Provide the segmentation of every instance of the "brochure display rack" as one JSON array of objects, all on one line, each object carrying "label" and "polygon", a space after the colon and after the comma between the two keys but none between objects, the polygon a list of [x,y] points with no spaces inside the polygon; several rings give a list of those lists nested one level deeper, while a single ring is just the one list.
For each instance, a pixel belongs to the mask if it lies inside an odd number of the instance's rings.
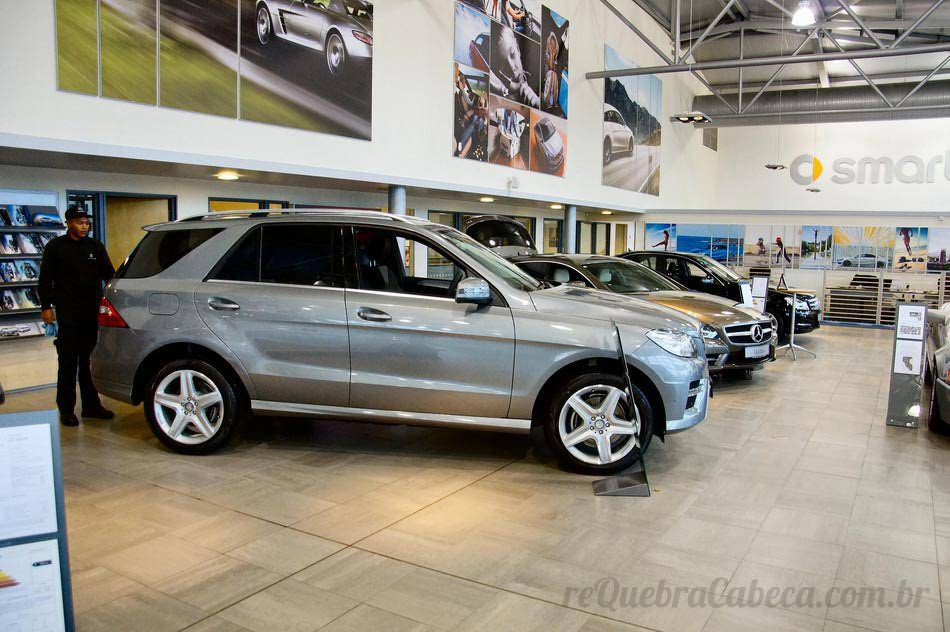
[{"label": "brochure display rack", "polygon": [[43,327],[39,317],[41,307],[38,292],[39,270],[43,252],[48,242],[64,231],[65,225],[56,207],[44,206],[12,205],[0,203],[0,341],[39,336],[43,336]]}]

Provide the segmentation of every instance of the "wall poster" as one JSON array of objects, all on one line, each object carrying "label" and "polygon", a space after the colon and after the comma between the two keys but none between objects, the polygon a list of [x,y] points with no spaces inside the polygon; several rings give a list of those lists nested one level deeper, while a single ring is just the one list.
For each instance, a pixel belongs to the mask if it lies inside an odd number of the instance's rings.
[{"label": "wall poster", "polygon": [[563,177],[567,151],[569,21],[536,0],[461,0],[455,3],[453,156]]},{"label": "wall poster", "polygon": [[[662,82],[657,76],[605,78],[602,153],[603,171],[601,184],[659,196],[662,125]],[[612,48],[605,45],[605,71],[638,66],[622,57]]]},{"label": "wall poster", "polygon": [[373,3],[367,0],[212,0],[199,3],[189,0],[56,0],[58,86],[62,90],[369,140],[372,129]]}]

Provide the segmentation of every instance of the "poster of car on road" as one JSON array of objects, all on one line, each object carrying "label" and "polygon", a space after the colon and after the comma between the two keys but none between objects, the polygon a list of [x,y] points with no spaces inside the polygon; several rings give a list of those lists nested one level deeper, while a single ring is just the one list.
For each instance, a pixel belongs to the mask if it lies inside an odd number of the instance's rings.
[{"label": "poster of car on road", "polygon": [[536,0],[459,0],[455,5],[454,81],[455,103],[452,156],[563,177],[567,154],[568,60],[569,21]]},{"label": "poster of car on road", "polygon": [[373,2],[363,0],[156,0],[56,0],[57,56],[58,86],[63,90],[152,105],[362,139],[372,138]]},{"label": "poster of car on road", "polygon": [[[602,181],[603,185],[659,196],[661,153],[662,83],[658,77],[650,75],[629,77],[605,78],[605,86],[602,153],[603,170]],[[605,70],[612,70],[637,67],[637,65],[621,57],[612,47],[605,45]]]}]

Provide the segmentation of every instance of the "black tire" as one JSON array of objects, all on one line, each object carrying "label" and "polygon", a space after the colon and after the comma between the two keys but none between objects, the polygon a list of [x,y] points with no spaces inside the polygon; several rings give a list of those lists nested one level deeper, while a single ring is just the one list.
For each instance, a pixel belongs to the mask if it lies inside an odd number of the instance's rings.
[{"label": "black tire", "polygon": [[879,269],[884,268],[886,263],[879,261],[877,262],[876,263],[876,267]]},{"label": "black tire", "polygon": [[269,11],[266,5],[262,4],[258,6],[257,15],[257,20],[256,27],[259,43],[265,46],[269,43],[274,32],[273,25]]},{"label": "black tire", "polygon": [[[190,360],[177,360],[167,363],[156,372],[149,384],[144,402],[146,418],[153,433],[165,446],[178,453],[190,455],[200,455],[212,453],[230,441],[236,431],[245,408],[237,386],[233,384],[218,368],[203,360],[194,359]],[[189,443],[178,441],[163,430],[162,425],[156,415],[155,406],[156,393],[164,380],[173,374],[182,371],[192,371],[211,382],[221,396],[221,418],[216,430],[210,438],[197,443]]]},{"label": "black tire", "polygon": [[609,474],[627,469],[642,458],[642,455],[648,448],[653,436],[653,411],[649,401],[644,392],[635,385],[633,394],[635,403],[640,413],[640,433],[641,447],[635,447],[618,460],[607,464],[595,464],[586,462],[573,455],[560,439],[559,422],[561,411],[572,395],[586,388],[601,385],[626,391],[625,379],[618,375],[606,373],[588,373],[567,380],[557,390],[544,412],[543,424],[544,434],[548,444],[561,466],[567,470],[587,474]]},{"label": "black tire", "polygon": [[604,145],[603,164],[607,165],[611,162],[612,158],[612,151],[611,142],[609,138],[605,138]]},{"label": "black tire", "polygon": [[852,262],[850,260],[846,260],[842,262],[842,266],[845,267],[850,267],[852,266]]}]

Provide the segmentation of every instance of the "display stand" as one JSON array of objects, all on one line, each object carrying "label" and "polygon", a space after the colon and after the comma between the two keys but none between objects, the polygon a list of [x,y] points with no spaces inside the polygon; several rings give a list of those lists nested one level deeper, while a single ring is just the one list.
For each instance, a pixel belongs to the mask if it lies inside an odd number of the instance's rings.
[{"label": "display stand", "polygon": [[73,632],[75,628],[71,589],[63,491],[58,416],[54,410],[30,413],[0,415],[0,630],[42,630],[46,632]]},{"label": "display stand", "polygon": [[[793,362],[798,360],[797,352],[800,351],[808,354],[817,359],[817,353],[801,346],[795,343],[796,328],[797,302],[797,295],[793,290],[792,294],[791,317],[789,337],[789,342],[785,345],[780,346],[776,348],[776,353],[783,350],[785,355],[791,354]],[[786,263],[783,255],[782,262],[782,272],[777,287],[788,290],[789,288],[785,279]]]},{"label": "display stand", "polygon": [[913,428],[918,428],[921,416],[927,409],[922,400],[923,389],[924,339],[927,306],[923,303],[907,303],[898,303],[897,310],[892,363],[886,420],[886,425]]},{"label": "display stand", "polygon": [[[641,458],[625,471],[617,475],[592,482],[594,492],[596,496],[613,496],[650,497],[650,491],[643,456],[641,450]],[[641,425],[640,415],[633,396],[633,386],[626,360],[619,329],[616,323],[611,321],[616,339],[618,356],[623,370],[632,417],[631,421],[635,421],[639,432]],[[639,433],[637,439],[637,448],[641,447]]]}]

